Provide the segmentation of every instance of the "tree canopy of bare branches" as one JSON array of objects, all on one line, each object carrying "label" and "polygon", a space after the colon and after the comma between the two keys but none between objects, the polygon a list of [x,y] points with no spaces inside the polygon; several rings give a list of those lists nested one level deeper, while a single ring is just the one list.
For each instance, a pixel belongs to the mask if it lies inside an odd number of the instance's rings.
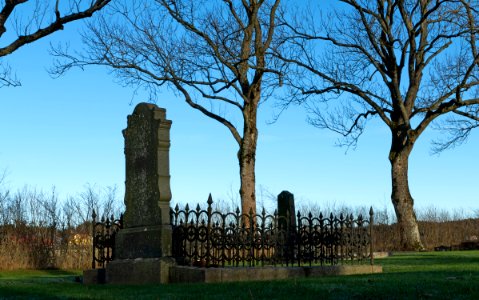
[{"label": "tree canopy of bare branches", "polygon": [[[2,0],[3,4],[0,4],[0,58],[13,53],[21,47],[45,37],[59,30],[63,30],[65,25],[71,22],[90,17],[97,11],[106,6],[112,0],[6,0]],[[12,73],[11,67],[0,61],[0,86],[18,86],[20,83]]]},{"label": "tree canopy of bare branches", "polygon": [[82,53],[72,53],[61,47],[54,49],[60,59],[53,73],[61,74],[73,67],[83,67],[89,65],[104,65],[110,67],[122,84],[149,89],[153,98],[164,87],[173,89],[189,106],[225,126],[238,144],[238,156],[240,171],[240,191],[243,212],[256,211],[255,177],[255,163],[258,134],[257,117],[259,105],[271,95],[279,81],[280,73],[276,59],[269,55],[278,45],[276,23],[280,0],[249,0],[203,1],[181,0],[172,1],[158,0],[154,1],[116,1],[99,22],[92,23],[83,38],[87,49]]},{"label": "tree canopy of bare branches", "polygon": [[311,112],[310,121],[315,126],[335,131],[344,136],[343,143],[349,146],[355,145],[369,119],[378,118],[391,130],[391,146],[389,154],[392,182],[392,200],[401,229],[401,238],[404,249],[418,249],[422,247],[408,182],[408,158],[417,140],[428,127],[435,127],[447,131],[434,145],[434,151],[441,151],[464,141],[472,129],[479,126],[478,69],[479,56],[477,45],[479,3],[475,1],[423,0],[376,0],[343,0],[337,2],[335,8],[321,23],[319,14],[306,17],[299,22],[289,22],[289,30],[296,36],[284,46],[290,52],[282,57],[291,67],[287,81],[291,89],[289,100],[307,104]]}]

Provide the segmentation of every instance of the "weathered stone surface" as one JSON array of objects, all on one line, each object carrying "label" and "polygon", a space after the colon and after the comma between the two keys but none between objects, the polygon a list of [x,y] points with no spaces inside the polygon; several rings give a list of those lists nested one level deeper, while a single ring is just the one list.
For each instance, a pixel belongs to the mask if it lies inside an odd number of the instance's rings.
[{"label": "weathered stone surface", "polygon": [[169,214],[171,197],[169,167],[169,155],[170,139],[169,132],[172,122],[166,119],[166,111],[153,104],[139,103],[132,114],[128,118],[128,126],[123,132],[125,142],[126,174],[124,228],[117,233],[115,241],[115,259],[154,258],[171,256],[171,244],[172,232]]},{"label": "weathered stone surface", "polygon": [[83,271],[83,284],[102,284],[106,283],[106,276],[105,269],[89,269]]},{"label": "weathered stone surface", "polygon": [[169,202],[171,198],[169,166],[169,153],[170,141],[169,132],[171,125],[171,121],[166,119],[166,111],[153,104],[141,103],[136,106],[132,115],[128,116],[128,126],[123,132],[125,140],[126,174],[125,204],[126,208],[124,216],[124,227],[126,228],[165,224],[169,224]]},{"label": "weathered stone surface", "polygon": [[301,277],[315,277],[337,275],[353,275],[379,273],[383,272],[381,266],[361,265],[355,265],[353,266],[335,266],[301,267],[250,267],[240,268],[236,267],[222,268],[202,268],[182,266],[172,266],[170,269],[170,283],[200,283],[223,282],[258,281],[286,279]]},{"label": "weathered stone surface", "polygon": [[295,203],[293,194],[287,191],[283,191],[277,196],[278,206],[278,215],[280,218],[278,222],[280,227],[284,229],[289,228],[295,228],[296,226]]},{"label": "weathered stone surface", "polygon": [[294,241],[296,229],[296,221],[295,206],[294,195],[287,191],[282,191],[277,198],[277,204],[278,206],[277,210],[278,214],[278,225],[280,229],[285,231],[286,235],[286,242],[283,247],[282,252],[286,257],[293,258],[294,256]]},{"label": "weathered stone surface", "polygon": [[393,254],[390,252],[375,252],[374,251],[373,256],[374,259],[379,258],[385,258],[390,256]]},{"label": "weathered stone surface", "polygon": [[114,260],[107,265],[106,274],[106,281],[111,284],[133,284],[137,285],[142,284],[164,284],[169,283],[169,270],[171,266],[175,265],[174,259],[164,257],[162,258],[143,258],[119,260]]},{"label": "weathered stone surface", "polygon": [[161,225],[157,226],[150,226],[130,228],[122,229],[116,236],[116,240],[115,259],[153,258],[171,256],[172,232],[171,226],[167,225]]},{"label": "weathered stone surface", "polygon": [[333,266],[311,267],[305,267],[305,275],[308,277],[331,276],[334,275],[336,276],[341,275],[352,275],[367,274],[382,273],[382,266],[376,265],[339,265],[337,266]]}]

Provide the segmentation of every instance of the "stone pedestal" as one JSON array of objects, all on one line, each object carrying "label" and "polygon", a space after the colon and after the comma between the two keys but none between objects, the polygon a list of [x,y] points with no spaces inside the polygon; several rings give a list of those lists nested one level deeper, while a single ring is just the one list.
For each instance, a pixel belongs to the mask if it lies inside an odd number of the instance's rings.
[{"label": "stone pedestal", "polygon": [[102,284],[106,283],[106,274],[105,269],[90,269],[88,270],[84,270],[83,273],[83,283],[86,284]]},{"label": "stone pedestal", "polygon": [[161,258],[140,258],[134,259],[114,260],[107,265],[106,274],[106,282],[113,284],[162,284],[169,283],[169,275],[170,267],[175,266],[176,264],[174,258],[163,257]]},{"label": "stone pedestal", "polygon": [[172,232],[171,225],[160,225],[156,226],[148,226],[122,229],[116,236],[115,259],[153,258],[164,257],[171,256]]}]

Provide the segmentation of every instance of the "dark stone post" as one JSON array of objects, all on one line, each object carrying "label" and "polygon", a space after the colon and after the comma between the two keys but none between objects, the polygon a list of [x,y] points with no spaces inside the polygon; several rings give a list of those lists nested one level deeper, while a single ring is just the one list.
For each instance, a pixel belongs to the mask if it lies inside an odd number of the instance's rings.
[{"label": "dark stone post", "polygon": [[283,191],[277,196],[278,202],[278,224],[279,228],[285,232],[286,244],[283,248],[284,257],[282,258],[286,260],[286,263],[290,262],[293,263],[295,259],[295,254],[294,247],[295,249],[296,226],[296,215],[295,210],[294,195],[287,191]]},{"label": "dark stone post", "polygon": [[296,226],[296,215],[295,210],[294,195],[287,191],[282,191],[278,196],[278,212],[279,220],[278,222],[280,227],[284,229],[295,228]]}]

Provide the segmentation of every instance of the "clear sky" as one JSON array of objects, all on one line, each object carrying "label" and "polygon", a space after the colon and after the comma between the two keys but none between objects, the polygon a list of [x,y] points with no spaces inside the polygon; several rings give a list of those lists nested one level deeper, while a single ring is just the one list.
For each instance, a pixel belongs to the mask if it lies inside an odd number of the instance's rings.
[{"label": "clear sky", "polygon": [[[126,128],[126,118],[133,110],[136,104],[147,99],[147,95],[140,92],[135,96],[132,89],[121,87],[104,68],[90,68],[83,71],[75,70],[58,79],[51,79],[46,70],[52,63],[52,57],[48,55],[49,43],[71,39],[73,46],[79,37],[74,25],[69,25],[64,31],[25,47],[5,59],[12,67],[23,84],[19,87],[0,88],[0,170],[7,169],[7,186],[16,189],[28,185],[46,190],[54,186],[62,198],[79,193],[87,183],[101,187],[117,185],[122,199],[124,187],[124,162],[122,129]],[[385,207],[392,209],[390,202],[390,174],[388,158],[389,135],[385,126],[378,122],[370,123],[356,150],[335,147],[335,142],[339,136],[331,132],[317,129],[307,124],[305,111],[300,107],[293,107],[286,111],[276,123],[269,124],[275,112],[272,102],[261,107],[259,121],[259,138],[257,158],[257,191],[259,205],[272,206],[268,193],[276,195],[287,189],[295,195],[297,206],[312,205],[327,206],[336,205]],[[214,198],[238,205],[239,169],[236,157],[237,147],[232,137],[225,127],[195,111],[168,91],[164,91],[156,104],[167,109],[167,117],[172,120],[170,161],[173,202],[204,203],[210,191]],[[432,206],[442,209],[463,209],[467,212],[479,211],[478,167],[479,132],[472,133],[467,144],[439,155],[430,156],[430,140],[437,133],[430,129],[417,143],[410,160],[410,185],[417,209]]]}]

